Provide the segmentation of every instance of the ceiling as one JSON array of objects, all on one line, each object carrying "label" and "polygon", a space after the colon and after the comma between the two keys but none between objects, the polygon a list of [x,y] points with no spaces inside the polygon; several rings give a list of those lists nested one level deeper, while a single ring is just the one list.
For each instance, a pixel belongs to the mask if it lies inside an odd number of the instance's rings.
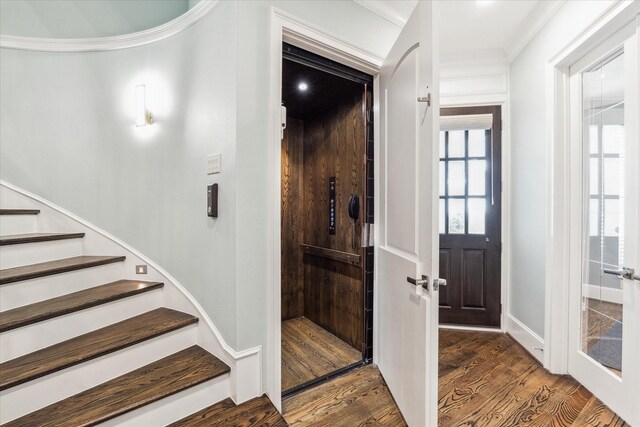
[{"label": "ceiling", "polygon": [[[287,116],[303,120],[318,116],[348,102],[352,102],[357,97],[362,97],[364,90],[363,85],[327,72],[283,58],[282,69],[282,101],[287,110]],[[305,83],[307,87],[306,91],[301,91],[298,87],[300,83]]]},{"label": "ceiling", "polygon": [[[561,0],[446,0],[439,2],[440,10],[440,48],[442,59],[454,61],[470,55],[474,57],[489,57],[495,59],[512,60],[562,4]],[[357,3],[401,27],[405,24],[418,0],[353,0]]]}]

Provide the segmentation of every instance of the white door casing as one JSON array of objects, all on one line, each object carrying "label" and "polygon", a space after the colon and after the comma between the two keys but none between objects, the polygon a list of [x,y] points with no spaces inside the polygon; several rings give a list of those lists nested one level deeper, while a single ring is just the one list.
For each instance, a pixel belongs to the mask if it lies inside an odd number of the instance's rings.
[{"label": "white door casing", "polygon": [[[409,426],[437,426],[437,402],[438,294],[431,285],[438,272],[438,196],[438,144],[439,116],[436,23],[434,7],[437,3],[419,2],[384,63],[380,73],[380,143],[378,153],[379,216],[378,221],[376,304],[377,320],[377,364]],[[427,288],[409,283],[407,277],[420,279],[423,274],[430,277]],[[417,100],[431,94],[430,104]]]}]

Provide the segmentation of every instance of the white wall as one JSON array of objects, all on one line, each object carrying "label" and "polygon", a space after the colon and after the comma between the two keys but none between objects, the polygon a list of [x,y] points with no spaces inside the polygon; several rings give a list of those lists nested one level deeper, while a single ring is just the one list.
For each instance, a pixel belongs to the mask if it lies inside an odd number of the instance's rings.
[{"label": "white wall", "polygon": [[[220,2],[205,19],[174,37],[146,46],[116,51],[81,53],[50,53],[0,49],[0,178],[43,197],[115,235],[161,265],[195,296],[229,343],[237,351],[266,343],[267,213],[267,164],[270,13],[273,6],[384,57],[399,33],[399,28],[351,1],[229,1]],[[149,107],[157,123],[147,128],[134,128],[133,93],[135,84],[147,83]],[[220,217],[215,220],[206,217],[206,184],[220,183]],[[222,174],[206,176],[206,155],[222,152]]]},{"label": "white wall", "polygon": [[186,12],[190,7],[187,0],[45,0],[1,0],[0,5],[0,33],[14,36],[57,38],[77,38],[100,37],[127,34],[152,28],[170,21]]},{"label": "white wall", "polygon": [[[547,134],[545,86],[545,64],[597,19],[614,1],[567,1],[555,15],[510,64],[509,72],[511,148],[511,234],[509,244],[511,248],[511,259],[509,267],[511,288],[509,304],[511,315],[539,336],[544,338],[545,278],[545,239],[547,200],[547,163],[546,154],[547,146],[545,138]],[[557,286],[569,286],[559,282]]]}]

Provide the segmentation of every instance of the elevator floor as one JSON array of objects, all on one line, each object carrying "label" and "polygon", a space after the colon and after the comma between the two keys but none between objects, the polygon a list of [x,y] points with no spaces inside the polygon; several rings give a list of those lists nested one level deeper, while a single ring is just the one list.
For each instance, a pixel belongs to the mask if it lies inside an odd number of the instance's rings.
[{"label": "elevator floor", "polygon": [[285,393],[297,387],[354,364],[362,360],[362,354],[352,347],[305,317],[300,317],[282,322],[282,391]]}]

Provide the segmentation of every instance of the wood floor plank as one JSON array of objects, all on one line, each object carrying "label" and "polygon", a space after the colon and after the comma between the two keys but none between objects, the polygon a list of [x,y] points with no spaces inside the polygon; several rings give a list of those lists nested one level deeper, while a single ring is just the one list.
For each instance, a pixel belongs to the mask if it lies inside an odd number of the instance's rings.
[{"label": "wood floor plank", "polygon": [[0,391],[40,377],[101,356],[198,322],[198,318],[192,315],[162,307],[148,312],[71,339],[0,364]]},{"label": "wood floor plank", "polygon": [[357,426],[374,425],[394,427],[399,426],[407,426],[392,397],[379,371],[375,365],[366,365],[339,376],[327,382],[284,399],[283,404],[283,410],[284,418],[290,426]]},{"label": "wood floor plank", "polygon": [[598,399],[593,395],[575,421],[574,425],[578,426],[593,427],[629,427],[628,424],[612,411]]},{"label": "wood floor plank", "polygon": [[146,292],[164,287],[162,282],[149,282],[129,280],[120,280],[106,284],[69,294],[28,305],[5,311],[0,313],[0,332],[2,332],[85,309],[109,302]]},{"label": "wood floor plank", "polygon": [[[550,374],[530,355],[506,335],[501,338],[491,337],[494,341],[483,345],[477,344],[484,342],[481,337],[468,336],[469,340],[460,340],[460,334],[456,333],[454,337],[448,337],[449,331],[440,331],[440,357],[458,352],[463,355],[456,360],[463,362],[456,368],[440,371],[441,379],[439,386],[439,427],[463,426],[472,427],[513,427],[517,426],[556,427],[578,426],[582,427],[627,426],[624,422],[571,377]],[[469,357],[469,349],[463,348],[466,341],[477,355]],[[468,334],[484,335],[484,333],[472,332]]]},{"label": "wood floor plank", "polygon": [[264,396],[255,398],[236,406],[231,399],[226,399],[218,403],[174,423],[167,427],[256,427],[260,426],[265,427],[286,427],[287,424],[268,397]]},{"label": "wood floor plank", "polygon": [[56,274],[68,272],[112,263],[124,261],[126,256],[79,256],[34,264],[0,270],[0,285],[10,283]]},{"label": "wood floor plank", "polygon": [[72,239],[81,238],[85,236],[85,233],[27,233],[25,234],[20,234],[4,235],[0,236],[0,246],[21,244],[42,242]]},{"label": "wood floor plank", "polygon": [[306,318],[302,317],[282,322],[282,390],[286,391],[358,362],[362,360],[362,354],[358,351]]},{"label": "wood floor plank", "polygon": [[128,373],[83,392],[7,423],[2,427],[23,427],[32,426],[47,427],[70,426],[79,427],[92,426],[146,405],[229,372],[229,367],[205,350],[196,345]]}]

